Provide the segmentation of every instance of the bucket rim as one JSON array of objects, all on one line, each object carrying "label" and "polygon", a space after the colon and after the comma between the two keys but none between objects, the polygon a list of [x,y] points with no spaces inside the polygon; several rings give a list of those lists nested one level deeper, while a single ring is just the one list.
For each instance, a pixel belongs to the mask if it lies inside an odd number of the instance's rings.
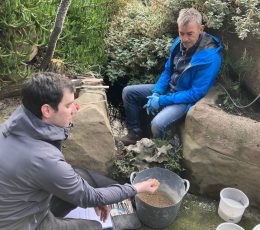
[{"label": "bucket rim", "polygon": [[224,226],[234,226],[239,228],[239,230],[243,230],[245,229],[240,226],[234,223],[225,222],[223,223],[222,223],[217,226],[217,230],[221,227]]},{"label": "bucket rim", "polygon": [[[176,173],[168,169],[159,167],[154,167],[150,168],[144,169],[140,171],[136,171],[132,172],[130,176],[130,181],[132,185],[134,181],[136,177],[137,176],[136,175],[149,170],[153,170],[158,169],[158,170],[167,171],[176,175],[179,179],[183,180],[183,178],[182,178]],[[133,177],[134,175],[135,177]]]},{"label": "bucket rim", "polygon": [[260,224],[256,224],[258,225],[254,226],[253,230],[257,230],[260,229]]},{"label": "bucket rim", "polygon": [[[225,197],[223,195],[224,192],[228,190],[234,190],[242,194],[242,195],[245,199],[245,205],[244,202],[240,202],[243,206],[243,208],[247,208],[249,205],[249,199],[245,193],[241,190],[237,188],[229,187],[225,187],[227,188],[223,188],[220,192],[220,198],[223,200],[225,200]],[[229,205],[233,207],[233,205],[231,204]]]}]

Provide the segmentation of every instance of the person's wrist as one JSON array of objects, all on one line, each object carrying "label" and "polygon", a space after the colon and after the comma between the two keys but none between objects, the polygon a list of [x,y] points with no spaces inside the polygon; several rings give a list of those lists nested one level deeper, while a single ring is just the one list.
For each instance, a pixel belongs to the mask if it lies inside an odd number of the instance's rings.
[{"label": "person's wrist", "polygon": [[155,92],[151,95],[154,96],[155,96],[159,97],[160,95],[161,94]]},{"label": "person's wrist", "polygon": [[141,193],[142,191],[142,184],[140,183],[138,183],[134,185],[133,186],[137,193]]}]

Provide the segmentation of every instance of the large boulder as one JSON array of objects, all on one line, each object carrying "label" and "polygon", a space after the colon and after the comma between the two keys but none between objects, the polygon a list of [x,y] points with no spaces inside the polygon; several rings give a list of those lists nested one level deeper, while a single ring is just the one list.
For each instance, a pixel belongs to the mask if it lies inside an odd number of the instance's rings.
[{"label": "large boulder", "polygon": [[106,94],[102,89],[97,88],[93,88],[81,90],[80,96],[75,101],[80,105],[80,109],[74,119],[74,126],[67,141],[65,142],[63,152],[67,161],[75,167],[95,170],[105,175],[107,175],[112,165],[112,159],[115,154],[115,147],[114,140],[108,118]]},{"label": "large boulder", "polygon": [[187,176],[191,182],[191,189],[194,193],[203,194],[219,199],[219,193],[222,188],[227,187],[237,187],[246,193],[250,200],[250,204],[259,207],[260,203],[260,135],[260,123],[251,119],[226,113],[217,106],[215,104],[218,95],[215,89],[209,92],[207,96],[196,104],[188,113],[185,123],[185,127],[183,139],[183,150],[185,167],[187,168]]}]

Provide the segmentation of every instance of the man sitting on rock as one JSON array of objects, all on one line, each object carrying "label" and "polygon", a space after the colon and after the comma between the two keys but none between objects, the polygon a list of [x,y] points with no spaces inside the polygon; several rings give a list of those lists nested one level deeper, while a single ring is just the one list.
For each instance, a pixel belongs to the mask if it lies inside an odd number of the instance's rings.
[{"label": "man sitting on rock", "polygon": [[143,137],[143,132],[140,125],[140,112],[144,106],[148,115],[150,114],[154,115],[151,125],[151,129],[153,138],[158,138],[165,139],[167,130],[172,124],[174,124],[184,117],[192,105],[205,96],[209,89],[213,84],[221,66],[221,57],[220,53],[222,46],[217,38],[204,32],[204,25],[202,25],[202,16],[195,8],[188,8],[180,10],[179,15],[177,20],[179,35],[174,41],[170,51],[169,59],[166,63],[165,68],[156,84],[131,85],[124,88],[122,95],[126,117],[126,121],[128,130],[128,134],[119,140],[125,145],[134,144]]},{"label": "man sitting on rock", "polygon": [[[98,221],[56,218],[50,210],[51,197],[54,195],[61,200],[69,203],[73,206],[88,207],[95,207],[96,212],[100,213],[100,217],[103,221],[108,217],[109,211],[106,205],[118,202],[128,198],[133,197],[136,193],[143,192],[153,193],[157,190],[158,186],[157,180],[151,179],[134,185],[126,184],[125,185],[115,184],[105,188],[94,188],[85,180],[66,162],[60,149],[62,141],[66,139],[68,129],[77,110],[78,109],[74,102],[74,88],[70,80],[58,74],[50,73],[35,73],[26,83],[22,90],[22,101],[23,105],[18,108],[5,123],[0,126],[0,225],[0,229],[11,230],[32,230],[36,229],[41,230],[49,229],[62,230],[102,229],[101,225]],[[57,211],[55,200],[54,198],[51,205]],[[100,174],[99,179],[103,177]]]}]

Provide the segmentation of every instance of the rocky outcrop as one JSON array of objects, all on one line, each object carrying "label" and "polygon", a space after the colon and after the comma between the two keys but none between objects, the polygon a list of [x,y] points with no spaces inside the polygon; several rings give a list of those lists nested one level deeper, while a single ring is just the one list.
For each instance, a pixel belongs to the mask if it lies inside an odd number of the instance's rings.
[{"label": "rocky outcrop", "polygon": [[205,194],[212,197],[219,198],[219,192],[224,187],[237,187],[246,193],[250,200],[250,204],[259,207],[260,203],[260,136],[260,123],[248,118],[228,114],[216,106],[215,103],[217,96],[216,90],[211,90],[207,96],[196,104],[188,113],[185,123],[185,129],[183,139],[184,150],[183,150],[185,166],[187,169],[187,176],[191,183],[191,191],[201,194]]},{"label": "rocky outcrop", "polygon": [[80,108],[74,119],[74,126],[67,141],[65,143],[63,152],[67,161],[76,168],[86,168],[94,170],[106,175],[112,165],[112,159],[115,154],[114,138],[113,138],[108,118],[106,95],[102,86],[84,86],[85,88],[81,90],[80,95],[75,101],[80,105]]}]

